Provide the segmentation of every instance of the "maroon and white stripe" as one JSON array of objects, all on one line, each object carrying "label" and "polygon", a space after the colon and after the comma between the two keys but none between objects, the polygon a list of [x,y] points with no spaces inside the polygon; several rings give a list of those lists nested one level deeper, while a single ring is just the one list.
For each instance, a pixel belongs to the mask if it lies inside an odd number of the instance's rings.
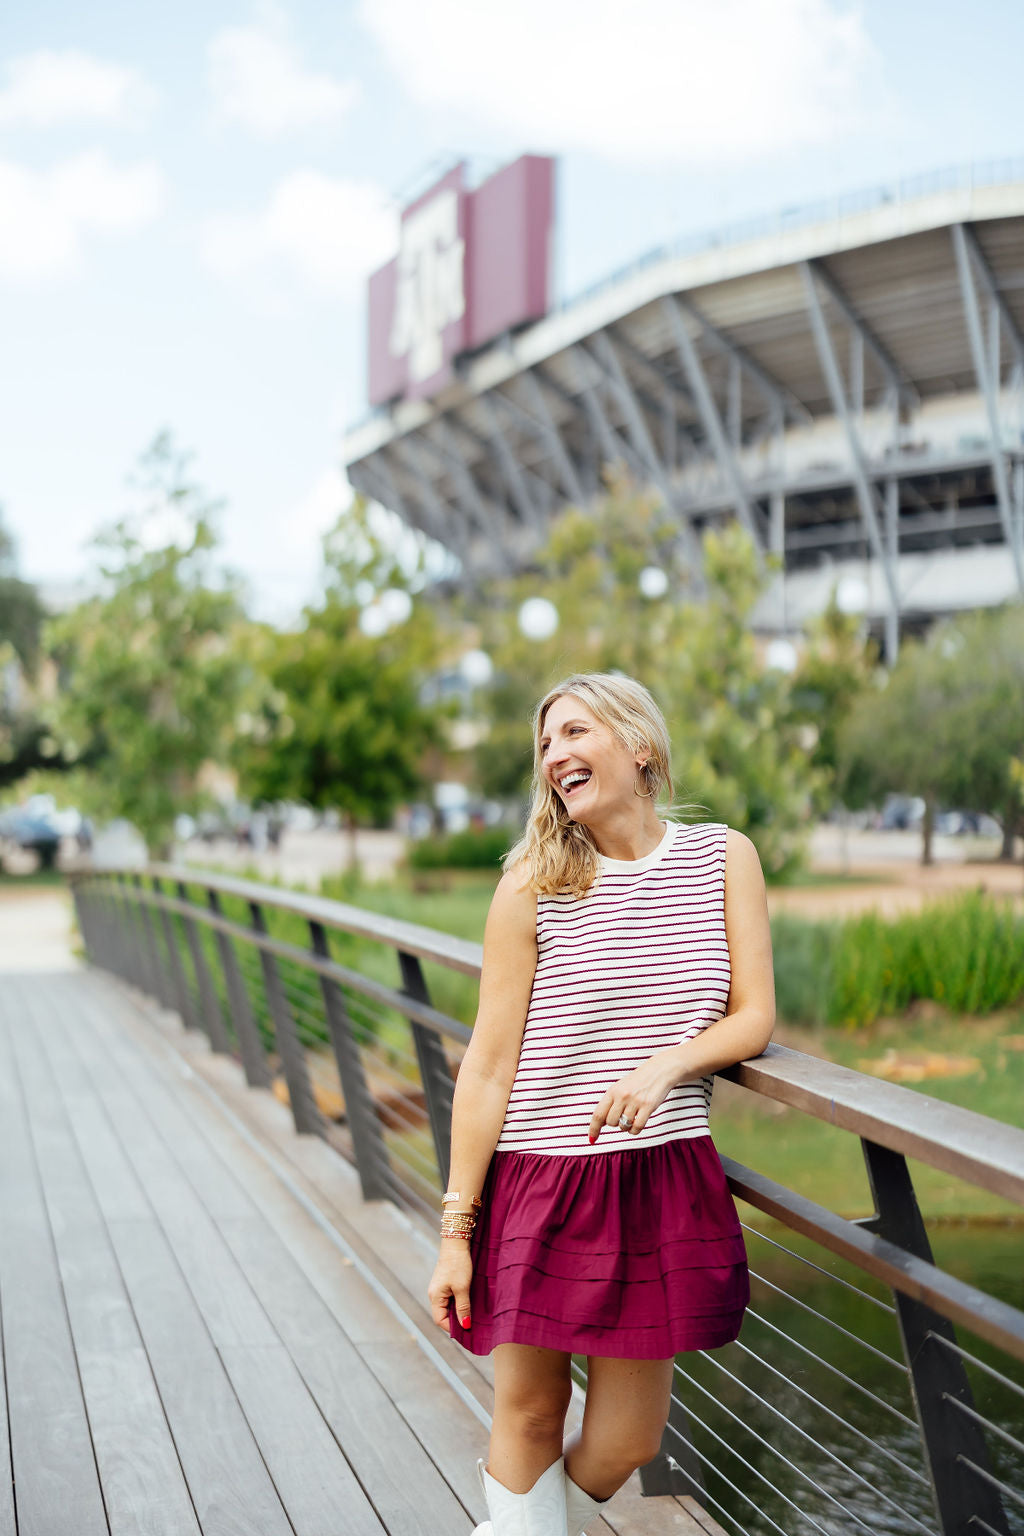
[{"label": "maroon and white stripe", "polygon": [[537,899],[538,960],[518,1066],[497,1150],[562,1155],[597,1154],[707,1134],[712,1078],[674,1088],[638,1137],[607,1126],[591,1149],[587,1132],[595,1105],[615,1081],[657,1051],[692,1038],[726,1013],[731,973],[724,918],[725,824],[709,823],[692,826],[670,823],[661,845],[636,863],[602,859],[600,877],[584,899],[566,893]]}]

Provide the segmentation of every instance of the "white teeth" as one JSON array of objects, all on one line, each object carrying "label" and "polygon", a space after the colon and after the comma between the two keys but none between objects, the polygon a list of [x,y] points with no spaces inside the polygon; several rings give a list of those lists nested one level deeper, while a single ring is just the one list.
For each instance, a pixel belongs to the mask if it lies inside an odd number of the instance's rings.
[{"label": "white teeth", "polygon": [[560,782],[560,787],[567,789],[579,783],[586,782],[590,779],[590,774],[586,772],[575,772],[567,775]]}]

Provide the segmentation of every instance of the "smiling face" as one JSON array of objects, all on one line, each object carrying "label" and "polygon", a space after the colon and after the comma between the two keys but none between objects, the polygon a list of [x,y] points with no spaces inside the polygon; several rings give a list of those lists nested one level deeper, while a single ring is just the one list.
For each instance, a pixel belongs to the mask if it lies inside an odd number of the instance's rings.
[{"label": "smiling face", "polygon": [[585,704],[572,695],[562,695],[551,704],[544,719],[539,740],[542,773],[573,819],[583,822],[590,821],[596,811],[606,812],[621,803],[634,804],[634,788],[639,765],[646,753],[634,754]]}]

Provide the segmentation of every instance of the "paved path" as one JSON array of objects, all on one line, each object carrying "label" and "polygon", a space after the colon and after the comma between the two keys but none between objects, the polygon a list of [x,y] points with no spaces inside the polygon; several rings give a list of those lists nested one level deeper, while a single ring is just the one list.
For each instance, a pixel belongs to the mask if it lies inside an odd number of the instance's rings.
[{"label": "paved path", "polygon": [[49,888],[11,884],[0,887],[0,973],[35,971],[53,972],[77,968],[79,962],[73,954],[73,920],[72,905],[68,891],[63,887]]}]

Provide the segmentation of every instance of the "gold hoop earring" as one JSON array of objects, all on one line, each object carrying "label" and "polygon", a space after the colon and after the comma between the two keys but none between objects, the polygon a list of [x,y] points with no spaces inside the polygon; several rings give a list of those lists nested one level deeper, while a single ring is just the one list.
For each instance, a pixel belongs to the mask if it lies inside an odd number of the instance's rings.
[{"label": "gold hoop earring", "polygon": [[[637,788],[637,778],[635,778],[634,785],[634,794],[639,797],[644,798],[653,798],[655,790],[651,789],[645,792]],[[642,764],[640,771],[642,775],[646,775],[647,769],[646,764]]]}]

